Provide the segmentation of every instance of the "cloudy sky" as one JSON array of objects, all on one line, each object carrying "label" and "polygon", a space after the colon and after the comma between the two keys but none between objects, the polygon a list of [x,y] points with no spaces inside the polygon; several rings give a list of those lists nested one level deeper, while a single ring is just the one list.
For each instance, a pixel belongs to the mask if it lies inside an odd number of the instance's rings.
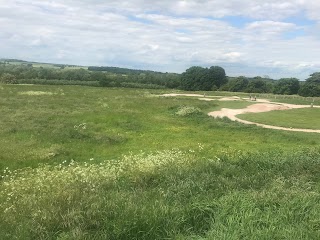
[{"label": "cloudy sky", "polygon": [[187,68],[194,65],[205,67],[215,65],[224,67],[228,76],[263,76],[267,75],[273,78],[288,77],[297,77],[304,80],[309,74],[320,70],[320,1],[314,0],[163,0],[156,1],[150,0],[57,0],[53,1],[37,0],[0,0],[0,58],[15,58],[34,61],[87,65],[110,66],[157,70],[167,72],[182,72]]}]

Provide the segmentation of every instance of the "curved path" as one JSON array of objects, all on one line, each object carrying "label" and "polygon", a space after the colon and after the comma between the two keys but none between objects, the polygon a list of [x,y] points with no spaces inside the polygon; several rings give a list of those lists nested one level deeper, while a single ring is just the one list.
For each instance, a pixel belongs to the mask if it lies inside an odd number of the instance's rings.
[{"label": "curved path", "polygon": [[[289,128],[270,125],[262,124],[245,120],[239,119],[236,115],[247,113],[253,113],[266,112],[276,110],[282,110],[302,108],[307,108],[311,106],[307,105],[300,105],[288,104],[272,102],[268,102],[268,100],[263,100],[259,103],[254,104],[242,109],[233,109],[223,108],[219,111],[216,111],[208,113],[208,115],[216,118],[218,117],[223,118],[221,117],[226,117],[232,120],[233,121],[237,121],[241,123],[247,124],[251,124],[265,128],[272,129],[290,131],[301,132],[320,133],[320,130],[311,129]],[[320,107],[318,106],[313,106],[318,108]]]},{"label": "curved path", "polygon": [[[244,124],[250,124],[262,127],[264,128],[280,130],[300,132],[320,133],[320,130],[312,129],[289,128],[270,125],[262,124],[245,120],[240,119],[236,116],[240,114],[249,113],[253,113],[266,112],[276,110],[282,110],[302,108],[307,108],[311,105],[299,105],[282,103],[276,102],[272,102],[266,99],[258,99],[257,101],[251,103],[255,103],[245,108],[241,109],[233,109],[223,108],[219,111],[210,112],[208,115],[217,118],[221,118],[226,117],[233,121],[237,121]],[[170,94],[164,94],[160,96],[168,97],[177,96],[181,96],[198,97],[199,100],[210,101],[218,100],[221,101],[233,101],[242,100],[237,96],[228,97],[218,96],[208,96],[197,94],[180,94],[172,93]],[[249,101],[248,97],[242,99]],[[320,108],[320,106],[312,106],[316,108]],[[219,98],[221,99],[214,99]]]}]

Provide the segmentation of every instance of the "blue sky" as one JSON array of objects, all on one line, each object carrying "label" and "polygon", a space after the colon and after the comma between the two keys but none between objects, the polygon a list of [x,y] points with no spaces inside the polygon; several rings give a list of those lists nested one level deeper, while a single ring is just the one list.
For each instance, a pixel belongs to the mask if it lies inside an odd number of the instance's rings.
[{"label": "blue sky", "polygon": [[57,0],[53,1],[33,0],[24,0],[10,1],[0,0],[0,58],[16,58],[25,60],[86,65],[113,66],[154,70],[168,72],[182,72],[192,65],[209,66],[218,65],[224,67],[228,76],[269,76],[273,78],[296,77],[302,80],[312,73],[320,70],[320,1],[304,0],[279,1],[275,0],[215,0],[211,1],[199,0],[166,0],[158,1],[136,0],[109,1],[97,0]]}]

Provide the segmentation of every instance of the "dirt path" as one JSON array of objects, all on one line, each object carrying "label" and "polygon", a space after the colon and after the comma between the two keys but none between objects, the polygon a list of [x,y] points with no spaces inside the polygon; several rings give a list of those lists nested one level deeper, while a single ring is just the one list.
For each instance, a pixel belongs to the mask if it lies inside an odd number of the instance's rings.
[{"label": "dirt path", "polygon": [[[291,128],[282,127],[263,124],[258,123],[240,119],[236,116],[240,114],[249,113],[255,113],[272,111],[277,110],[282,110],[302,108],[307,108],[311,106],[309,105],[299,105],[280,103],[273,102],[269,102],[268,100],[263,99],[257,102],[261,102],[259,103],[254,104],[242,109],[233,109],[223,108],[219,111],[216,111],[208,113],[208,115],[216,118],[218,117],[222,118],[223,117],[227,117],[233,121],[237,121],[246,124],[251,124],[265,128],[272,129],[289,131],[304,132],[316,133],[320,133],[320,130],[309,129]],[[318,106],[313,106],[316,107],[320,107]]]},{"label": "dirt path", "polygon": [[[197,94],[180,94],[173,93],[169,94],[164,94],[160,96],[170,97],[179,96],[198,97],[199,100],[208,101],[216,101],[214,100],[223,101],[241,101],[243,100],[254,103],[246,108],[240,109],[233,109],[223,108],[219,111],[210,112],[208,115],[216,118],[220,118],[227,117],[233,121],[237,121],[244,124],[250,124],[258,126],[265,128],[280,130],[300,132],[320,133],[320,130],[311,129],[289,128],[270,125],[262,124],[245,120],[239,119],[236,115],[247,113],[257,113],[278,110],[296,109],[301,108],[307,108],[311,105],[299,105],[282,103],[276,102],[272,102],[266,99],[257,99],[256,101],[252,101],[248,98],[241,98],[237,96],[225,97],[227,96],[208,96]],[[315,108],[320,108],[320,106],[312,106]]]},{"label": "dirt path", "polygon": [[217,101],[215,100],[222,101],[237,101],[241,100],[241,98],[237,96],[226,97],[224,96],[209,96],[197,94],[183,94],[172,93],[168,94],[164,94],[159,96],[170,97],[181,96],[194,97],[198,97],[199,100],[208,101]]}]

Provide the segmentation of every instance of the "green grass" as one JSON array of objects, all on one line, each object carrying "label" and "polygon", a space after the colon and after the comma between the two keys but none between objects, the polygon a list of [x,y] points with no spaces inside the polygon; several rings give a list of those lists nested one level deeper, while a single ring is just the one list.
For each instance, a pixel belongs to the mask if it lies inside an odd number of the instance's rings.
[{"label": "green grass", "polygon": [[185,97],[157,97],[168,90],[117,89],[70,86],[0,85],[0,239],[179,239],[320,239],[319,211],[320,207],[320,150],[317,146],[320,139],[320,134],[300,133],[271,130],[242,124],[225,119],[213,119],[205,113],[222,108],[244,108],[248,102],[207,102]]},{"label": "green grass", "polygon": [[61,68],[53,65],[54,64],[46,63],[32,63],[32,66],[36,68],[41,68],[39,67],[48,68],[59,69]]},{"label": "green grass", "polygon": [[195,153],[187,153],[179,151],[166,151],[148,155],[143,154],[125,157],[118,161],[107,161],[100,164],[84,163],[65,163],[55,167],[43,166],[33,170],[26,170],[9,173],[0,186],[0,213],[0,239],[7,239],[220,239],[319,239],[320,235],[320,173],[320,152],[309,149],[287,154],[276,151],[261,154],[250,154],[239,151],[229,151],[203,159],[199,150]]},{"label": "green grass", "polygon": [[[320,105],[320,98],[318,97],[304,97],[297,95],[282,95],[267,93],[243,93],[241,92],[237,93],[225,92],[226,94],[231,95],[235,95],[243,98],[247,98],[251,95],[252,96],[256,96],[258,100],[259,99],[267,99],[272,102],[276,102],[294,104],[306,105],[310,105],[312,103],[315,105]],[[224,93],[223,91],[221,95]],[[220,92],[216,93],[219,94]]]},{"label": "green grass", "polygon": [[[56,64],[46,63],[42,63],[26,62],[20,62],[10,61],[9,64],[16,65],[23,65],[32,64],[33,67],[38,68],[42,67],[45,68],[60,69],[60,67],[55,65]],[[64,70],[65,69],[88,69],[88,67],[84,66],[65,66]]]},{"label": "green grass", "polygon": [[302,109],[295,109],[280,111],[274,111],[262,113],[250,113],[246,114],[238,115],[239,118],[250,121],[264,124],[277,126],[286,127],[309,129],[320,129],[320,124],[319,120],[320,116],[320,108],[304,108]]},{"label": "green grass", "polygon": [[[73,86],[25,86],[3,85],[0,90],[0,117],[0,169],[7,167],[14,169],[31,166],[35,167],[40,163],[55,163],[72,159],[79,161],[86,161],[91,158],[101,161],[111,158],[116,158],[131,151],[137,153],[141,150],[149,151],[164,150],[174,147],[184,150],[195,147],[199,143],[210,147],[210,151],[203,155],[209,155],[219,150],[231,148],[257,151],[270,149],[285,148],[289,149],[300,146],[314,146],[319,141],[320,136],[315,134],[293,133],[273,131],[223,120],[216,120],[205,115],[207,112],[224,107],[245,107],[247,102],[206,102],[191,98],[168,98],[154,96],[166,91],[162,90],[151,91],[131,89],[113,89]],[[186,117],[177,116],[175,112],[182,106],[190,106],[200,108],[203,114]],[[29,91],[49,93],[46,95],[33,95],[21,94]],[[86,123],[86,129],[77,128],[81,123]]]},{"label": "green grass", "polygon": [[[58,66],[53,65],[55,64],[45,63],[32,63],[33,67],[39,67],[37,68],[42,67],[47,68],[60,69],[60,67]],[[88,67],[78,66],[65,66],[64,70],[65,68],[65,70],[70,69],[86,69],[87,71]]]},{"label": "green grass", "polygon": [[275,99],[271,98],[270,101],[284,103],[295,104],[304,105],[308,105],[310,106],[312,102],[315,105],[320,105],[320,98],[304,97],[297,96],[293,97],[287,97],[287,98],[279,96]]}]

